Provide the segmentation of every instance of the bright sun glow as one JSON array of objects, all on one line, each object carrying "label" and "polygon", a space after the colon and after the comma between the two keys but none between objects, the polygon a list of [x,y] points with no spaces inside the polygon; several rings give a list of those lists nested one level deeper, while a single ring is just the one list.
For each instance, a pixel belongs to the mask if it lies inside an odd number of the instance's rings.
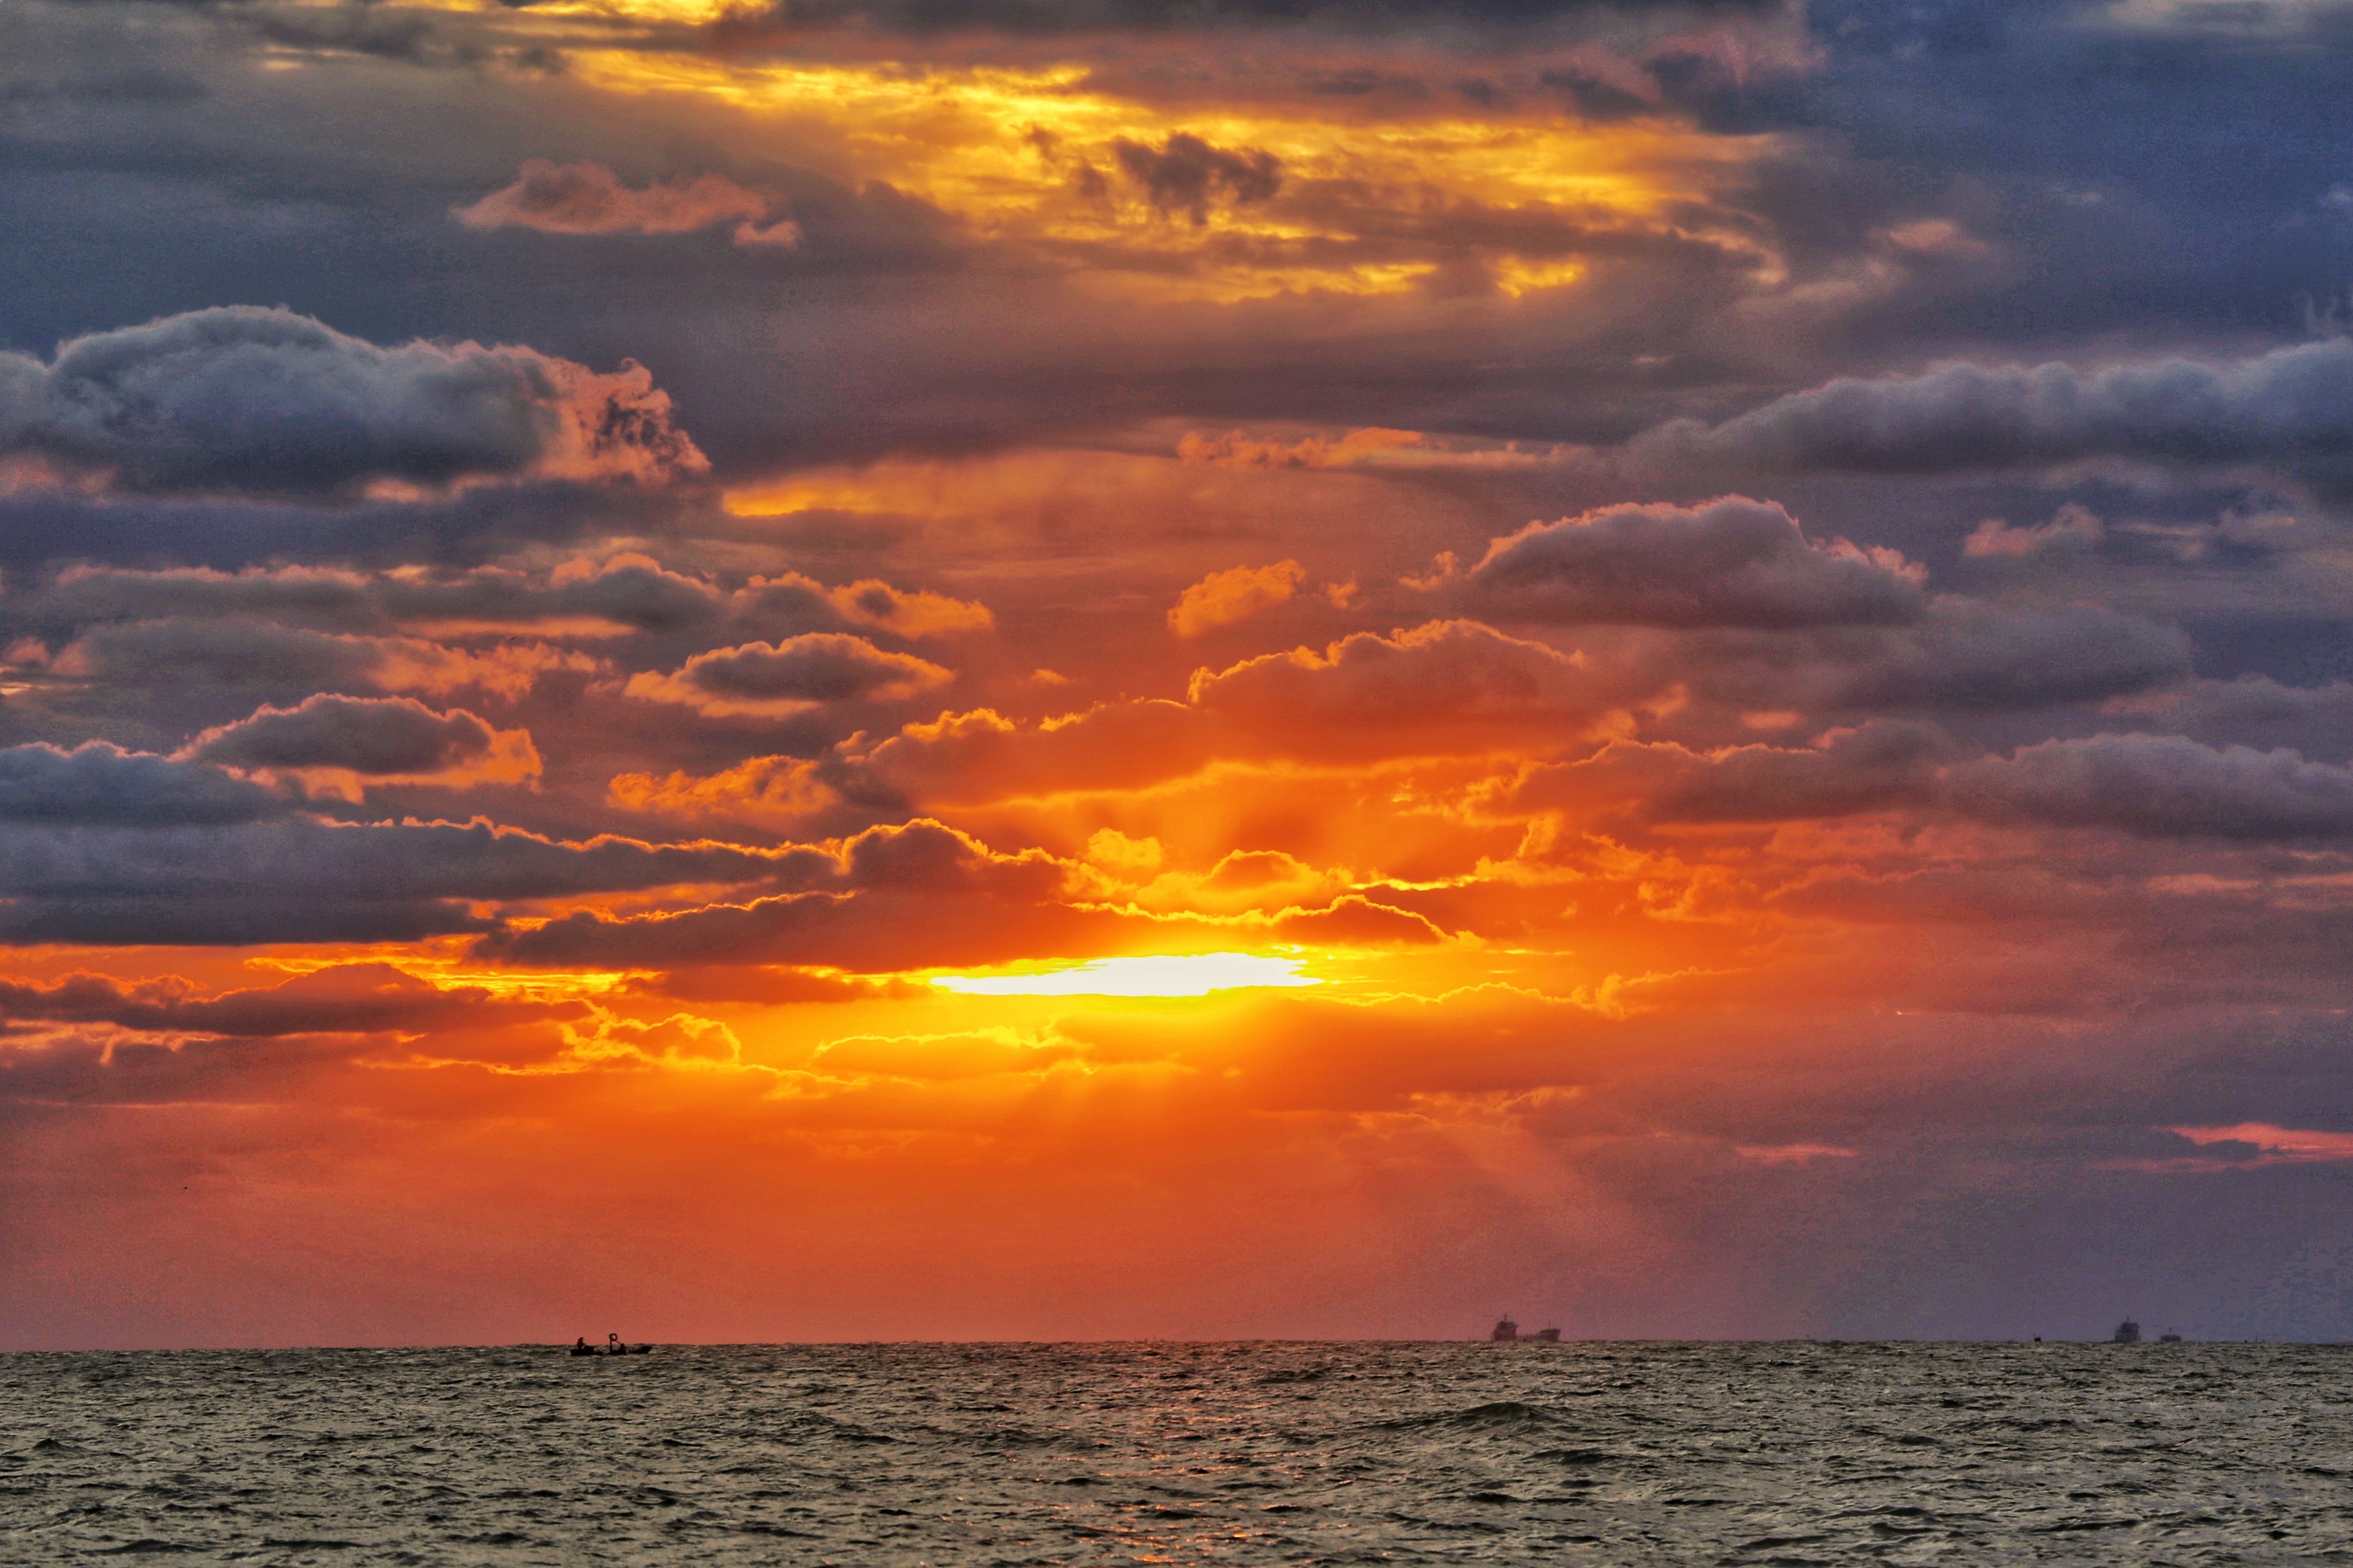
[{"label": "bright sun glow", "polygon": [[1228,989],[1313,986],[1323,983],[1302,973],[1303,959],[1219,952],[1188,956],[1140,956],[1108,958],[1043,973],[979,976],[948,975],[934,977],[932,984],[963,994],[984,995],[1082,995],[1191,997]]},{"label": "bright sun glow", "polygon": [[[1162,106],[1100,87],[1090,66],[1065,61],[1034,66],[707,58],[689,50],[615,47],[570,50],[566,79],[616,94],[659,96],[728,107],[745,115],[742,136],[792,148],[791,159],[856,189],[874,181],[952,215],[969,229],[1068,271],[1075,285],[1123,298],[1235,301],[1295,291],[1386,296],[1415,290],[1441,271],[1440,256],[1414,253],[1420,215],[1459,208],[1484,237],[1479,254],[1497,289],[1514,299],[1581,282],[1588,262],[1561,251],[1570,235],[1606,231],[1699,239],[1773,265],[1744,226],[1709,225],[1699,216],[1728,171],[1748,166],[1767,140],[1697,133],[1660,117],[1595,127],[1546,110],[1523,118],[1435,109],[1376,122],[1276,101]],[[1281,172],[1264,194],[1185,205],[1124,170],[1179,133]],[[647,19],[693,19],[724,0],[626,0],[628,14]]]}]

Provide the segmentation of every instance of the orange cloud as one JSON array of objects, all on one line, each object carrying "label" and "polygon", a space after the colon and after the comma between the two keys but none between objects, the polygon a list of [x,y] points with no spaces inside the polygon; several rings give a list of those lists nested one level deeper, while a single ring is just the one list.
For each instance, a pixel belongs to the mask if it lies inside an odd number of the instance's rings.
[{"label": "orange cloud", "polygon": [[525,161],[516,182],[452,211],[460,223],[476,229],[522,226],[554,234],[593,235],[625,233],[664,235],[686,233],[731,219],[740,219],[732,237],[736,245],[793,248],[801,242],[799,226],[786,218],[764,223],[781,204],[775,198],[751,191],[721,174],[707,173],[688,181],[654,184],[639,190],[626,186],[604,165],[586,162],[560,165],[544,158]]},{"label": "orange cloud", "polygon": [[1858,1152],[1853,1149],[1820,1143],[1801,1142],[1769,1146],[1740,1145],[1735,1151],[1743,1159],[1767,1165],[1805,1164],[1821,1159],[1852,1159]]},{"label": "orange cloud", "polygon": [[1418,432],[1375,427],[1350,430],[1336,440],[1324,436],[1308,436],[1291,442],[1253,437],[1238,429],[1214,437],[1198,431],[1187,431],[1178,441],[1177,453],[1185,460],[1242,467],[1327,468],[1377,461],[1386,456],[1423,451],[1430,443]]},{"label": "orange cloud", "polygon": [[2221,1127],[2178,1126],[2164,1129],[2203,1147],[2229,1143],[2251,1145],[2257,1152],[2248,1163],[2335,1162],[2353,1160],[2353,1132],[2288,1129],[2269,1123],[2251,1122]]},{"label": "orange cloud", "polygon": [[1167,625],[1180,637],[1190,637],[1248,618],[1266,609],[1289,601],[1307,574],[1297,561],[1286,560],[1261,568],[1239,567],[1212,574],[1187,588],[1167,614]]},{"label": "orange cloud", "polygon": [[644,773],[615,775],[608,787],[610,800],[621,808],[689,820],[728,820],[794,824],[839,801],[839,795],[822,780],[817,764],[810,760],[767,756],[751,758],[718,773],[698,777],[679,772],[659,776]]},{"label": "orange cloud", "polygon": [[2062,507],[2050,522],[2027,528],[2013,527],[2000,519],[1987,519],[1966,538],[1963,552],[1966,558],[2024,558],[2061,546],[2097,544],[2105,534],[2102,520],[2081,506],[2071,504]]}]

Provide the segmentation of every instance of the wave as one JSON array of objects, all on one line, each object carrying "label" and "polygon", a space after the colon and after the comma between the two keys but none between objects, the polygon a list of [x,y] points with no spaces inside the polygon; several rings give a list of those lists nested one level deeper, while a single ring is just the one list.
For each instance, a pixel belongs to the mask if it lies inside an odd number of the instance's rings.
[{"label": "wave", "polygon": [[1491,1402],[1458,1411],[1429,1413],[1375,1423],[1377,1427],[1388,1430],[1524,1431],[1565,1424],[1569,1417],[1556,1411],[1515,1401]]}]

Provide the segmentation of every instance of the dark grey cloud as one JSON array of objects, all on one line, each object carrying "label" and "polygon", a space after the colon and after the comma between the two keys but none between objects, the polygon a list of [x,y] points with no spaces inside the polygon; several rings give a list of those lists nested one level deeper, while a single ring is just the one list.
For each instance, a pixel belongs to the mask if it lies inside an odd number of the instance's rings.
[{"label": "dark grey cloud", "polygon": [[63,101],[114,104],[174,103],[204,98],[209,90],[200,79],[183,73],[159,68],[135,67],[128,69],[104,70],[49,79],[16,79],[0,86],[0,108]]},{"label": "dark grey cloud", "polygon": [[1613,70],[1588,62],[1579,61],[1546,69],[1538,75],[1539,85],[1565,99],[1582,119],[1607,121],[1661,111],[1663,100],[1653,76],[1628,64]]},{"label": "dark grey cloud", "polygon": [[668,400],[634,364],[606,376],[526,348],[412,343],[385,349],[282,308],[216,307],[69,340],[48,363],[21,353],[0,353],[0,455],[50,462],[69,474],[96,473],[124,490],[313,495],[353,490],[377,480],[436,487],[469,478],[519,478],[534,472],[659,479],[702,467],[701,453],[671,420]]},{"label": "dark grey cloud", "polygon": [[[494,933],[482,939],[481,955],[499,962],[525,966],[566,966],[574,964],[670,966],[694,963],[754,965],[831,963],[846,955],[838,944],[852,927],[844,916],[854,910],[846,900],[812,894],[760,900],[744,906],[728,905],[653,919],[615,919],[577,911],[527,931]],[[860,934],[871,935],[871,922],[859,921]]]},{"label": "dark grey cloud", "polygon": [[627,688],[630,695],[695,706],[714,714],[736,711],[783,711],[800,705],[902,699],[944,687],[954,677],[950,670],[912,655],[886,651],[862,637],[836,633],[809,633],[776,644],[758,642],[699,653],[670,675],[646,673],[633,678]]},{"label": "dark grey cloud", "polygon": [[477,912],[477,905],[693,884],[755,885],[794,867],[797,858],[716,846],[662,846],[611,837],[567,844],[479,822],[471,824],[332,825],[298,816],[221,826],[121,826],[121,810],[103,807],[89,816],[51,815],[0,837],[0,941],[20,943],[235,945],[269,942],[414,941],[431,935],[491,931],[498,922]]},{"label": "dark grey cloud", "polygon": [[[58,674],[98,686],[138,690],[206,685],[279,691],[292,689],[375,690],[400,683],[401,647],[385,639],[330,633],[225,616],[219,619],[113,623],[98,626],[65,647],[51,666]],[[431,645],[418,643],[417,651],[438,652]]]},{"label": "dark grey cloud", "polygon": [[2149,839],[2210,838],[2259,843],[2353,836],[2353,767],[2308,761],[2294,750],[2206,745],[2184,736],[2132,732],[2042,742],[2002,754],[1963,759],[1954,741],[1940,731],[1914,723],[1883,721],[1830,734],[1810,746],[1746,745],[1704,752],[1668,743],[1614,741],[1588,759],[1536,770],[1520,784],[1514,804],[1525,808],[1571,809],[1583,820],[1609,821],[1613,815],[1651,823],[1730,823],[1827,817],[1896,808],[1948,809],[1991,822],[2118,831]]},{"label": "dark grey cloud", "polygon": [[1809,541],[1795,520],[1778,505],[1733,496],[1697,508],[1626,505],[1530,528],[1495,542],[1464,581],[1469,605],[1488,617],[1562,624],[1632,624],[1688,627],[1724,626],[1775,627],[1911,622],[1923,615],[1928,599],[1901,560],[1873,555],[1841,541],[1825,544]]},{"label": "dark grey cloud", "polygon": [[[96,742],[71,752],[38,743],[0,752],[0,940],[21,942],[228,944],[312,941],[398,941],[491,928],[474,904],[702,883],[730,886],[808,879],[826,858],[805,851],[776,855],[710,845],[677,847],[608,837],[571,844],[480,824],[334,825],[290,815],[287,802],[202,760],[132,752]],[[410,771],[463,750],[472,715],[437,716],[408,704],[348,704],[328,698],[287,713],[265,712],[206,748],[243,765]],[[391,734],[375,722],[386,715],[438,721],[414,733]],[[358,709],[371,723],[347,723]]]},{"label": "dark grey cloud", "polygon": [[587,482],[525,481],[469,488],[450,497],[430,501],[355,501],[335,497],[307,505],[278,500],[187,500],[31,489],[0,497],[0,566],[16,579],[64,563],[198,566],[232,572],[248,565],[306,562],[378,566],[474,566],[535,545],[560,547],[581,540],[640,537],[712,526],[708,499],[696,494]]},{"label": "dark grey cloud", "polygon": [[641,632],[664,633],[688,630],[713,621],[720,610],[720,595],[710,584],[664,569],[649,559],[614,560],[596,569],[560,574],[543,584],[522,574],[479,572],[456,581],[384,584],[385,613],[399,620],[472,620],[519,625],[577,617],[607,621]]},{"label": "dark grey cloud", "polygon": [[2004,604],[1943,596],[1934,599],[1916,623],[1898,627],[1816,627],[1787,632],[1718,630],[1653,641],[1636,658],[1658,683],[1687,679],[1694,691],[1743,708],[1851,715],[1922,711],[1946,716],[2020,714],[2147,693],[2190,679],[2194,664],[2193,646],[2179,630],[2152,620],[2090,605]]},{"label": "dark grey cloud", "polygon": [[[1704,123],[1727,130],[1778,131],[1803,150],[1760,186],[1759,205],[1793,240],[1804,272],[1827,277],[1869,229],[1927,194],[1978,202],[2007,260],[1967,289],[1901,292],[1849,318],[1840,349],[1877,365],[1916,364],[1926,355],[1959,352],[2075,353],[2116,341],[2196,342],[2291,333],[2345,285],[2348,244],[2319,203],[2344,174],[2340,150],[2353,129],[2353,107],[2342,90],[2344,33],[2299,24],[2328,16],[2328,5],[2110,7],[2070,0],[1947,0],[1893,7],[1869,0],[1814,0],[1806,13],[1824,68],[1778,92],[1717,92],[1687,100]],[[2266,18],[2253,27],[2212,21],[2234,11]]]},{"label": "dark grey cloud", "polygon": [[391,629],[389,621],[371,601],[370,581],[353,573],[284,570],[227,574],[197,570],[143,571],[98,568],[71,571],[36,589],[16,588],[4,607],[15,626],[63,634],[98,623],[153,622],[248,617],[349,633]]},{"label": "dark grey cloud", "polygon": [[691,683],[716,696],[824,701],[849,700],[868,696],[879,688],[905,680],[910,671],[902,665],[877,657],[878,650],[861,639],[813,633],[823,641],[798,639],[782,647],[756,644],[702,656],[691,663]]},{"label": "dark grey cloud", "polygon": [[320,969],[271,987],[255,987],[203,997],[177,978],[135,983],[84,972],[47,984],[0,978],[0,1018],[83,1024],[102,1023],[134,1031],[252,1039],[318,1033],[415,1032],[460,1026],[489,1027],[550,1018],[577,1018],[588,1012],[584,1004],[502,998],[479,987],[441,988],[386,964],[351,964]]},{"label": "dark grey cloud", "polygon": [[2353,767],[2309,762],[2294,750],[2257,751],[2244,746],[2208,747],[2181,735],[2104,734],[2084,739],[2052,741],[2021,748],[2007,758],[1983,759],[1955,769],[1946,782],[1949,798],[1963,809],[1992,819],[2116,830],[2148,838],[2203,837],[2254,841],[2334,837],[2353,834]]},{"label": "dark grey cloud", "polygon": [[1759,822],[1838,816],[1922,804],[1935,798],[1939,767],[1956,753],[1953,741],[1935,727],[1903,721],[1875,721],[1857,729],[1835,731],[1809,747],[1755,744],[1705,753],[1671,743],[1617,741],[1580,762],[1538,769],[1521,783],[1514,800],[1523,807],[1623,811],[1645,821],[1667,823]]},{"label": "dark grey cloud", "polygon": [[286,626],[347,633],[381,634],[419,625],[528,629],[545,624],[665,633],[689,630],[721,617],[724,595],[706,581],[667,571],[644,556],[630,556],[546,573],[495,568],[440,574],[410,570],[386,575],[346,570],[259,569],[233,574],[185,569],[86,568],[61,573],[45,584],[12,595],[0,607],[9,623],[54,634],[100,624],[256,617]]},{"label": "dark grey cloud", "polygon": [[1184,213],[1197,226],[1206,224],[1211,205],[1219,199],[1238,206],[1271,200],[1282,185],[1281,160],[1259,148],[1219,149],[1192,133],[1180,132],[1170,134],[1159,148],[1127,140],[1115,142],[1113,151],[1122,169],[1145,187],[1153,205],[1165,213]]},{"label": "dark grey cloud", "polygon": [[1889,637],[1881,656],[1845,674],[1837,691],[1841,700],[1861,706],[1923,706],[1964,709],[2032,708],[2099,701],[2147,689],[2188,676],[2192,661],[2189,642],[2177,629],[2094,605],[2011,606],[1942,599],[1918,625]]},{"label": "dark grey cloud", "polygon": [[[511,179],[522,156],[623,157],[574,102],[524,100],[518,82],[486,70],[464,104],[430,98],[436,139],[396,162],[354,152],[353,121],[280,84],[257,100],[236,71],[211,79],[214,97],[126,146],[120,132],[91,124],[24,150],[47,178],[1,198],[0,309],[0,333],[18,345],[230,297],[284,300],[379,342],[459,331],[603,365],[628,353],[645,357],[721,467],[1004,442],[1102,423],[1106,410],[1257,418],[1287,416],[1540,438],[1617,438],[1678,408],[1737,409],[1780,387],[1957,353],[1989,359],[2084,351],[2084,333],[2285,332],[2342,286],[2348,252],[2325,207],[2353,115],[2311,40],[2130,37],[2071,6],[1959,4],[1887,9],[1841,4],[1811,7],[1807,68],[1767,84],[1755,59],[1667,48],[1678,13],[1648,7],[1330,7],[1318,25],[1426,28],[1524,105],[1530,89],[1475,19],[1579,15],[1647,39],[1636,61],[1670,112],[1782,133],[1782,148],[1714,211],[1683,214],[1683,233],[1746,231],[1787,259],[1789,289],[1853,300],[1785,317],[1754,289],[1756,257],[1663,250],[1628,264],[1658,286],[1593,275],[1594,321],[1526,310],[1457,336],[1445,328],[1381,335],[1381,363],[1368,363],[1310,306],[1255,312],[1246,332],[1198,320],[1168,342],[1104,353],[1076,312],[1048,354],[1018,347],[1038,302],[1025,294],[997,321],[961,309],[973,239],[902,192],[823,188],[816,177],[703,154],[691,126],[683,163],[786,194],[806,237],[780,300],[779,258],[671,244],[448,232],[449,210]],[[1250,15],[1296,18],[1314,6],[883,6],[780,10],[788,26],[873,30],[1226,23]],[[1967,283],[1915,279],[1874,297],[1861,270],[1890,259],[1881,236],[1892,224],[1956,213],[2009,259]],[[313,73],[356,88],[352,115],[397,116],[433,75],[368,64]],[[153,230],[170,228],[180,262],[164,276],[134,261]],[[766,349],[780,330],[836,350],[782,363]],[[280,243],[250,242],[289,203],[306,215]],[[232,120],[299,124],[311,134],[228,136]],[[895,331],[886,318],[924,324],[955,310],[959,331]],[[867,206],[878,202],[910,220],[902,235]]]},{"label": "dark grey cloud", "polygon": [[307,50],[329,50],[366,55],[414,64],[454,63],[470,58],[472,52],[448,45],[429,17],[417,10],[378,6],[371,4],[307,5],[234,4],[218,7],[218,12],[270,43]]},{"label": "dark grey cloud", "polygon": [[2085,370],[2060,363],[2035,366],[1952,364],[1918,375],[1868,380],[1847,378],[1787,396],[1713,427],[1685,419],[1663,426],[1630,444],[1637,460],[1663,472],[1735,467],[1785,472],[1825,470],[1920,475],[2069,464],[2105,458],[2163,465],[2263,464],[2339,487],[2353,479],[2353,340],[2338,338],[2283,348],[2245,360],[2216,363],[2179,358]]},{"label": "dark grey cloud", "polygon": [[2212,746],[2241,745],[2261,750],[2295,749],[2316,760],[2353,760],[2353,683],[2337,679],[2315,686],[2285,685],[2262,675],[2246,675],[2232,680],[2200,680],[2131,708],[2135,728],[2177,731]]},{"label": "dark grey cloud", "polygon": [[265,707],[252,716],[198,736],[183,754],[195,761],[242,770],[335,769],[367,776],[437,773],[481,760],[491,752],[496,737],[491,726],[463,708],[441,713],[408,698],[361,699],[319,693],[290,709]]},{"label": "dark grey cloud", "polygon": [[282,814],[284,805],[271,794],[210,765],[125,750],[106,742],[93,741],[69,752],[44,742],[0,750],[0,822],[18,824],[93,825],[137,828],[178,828],[196,825],[243,824]]},{"label": "dark grey cloud", "polygon": [[1039,851],[1004,856],[934,821],[868,829],[851,839],[839,858],[799,853],[779,862],[778,895],[670,913],[617,918],[583,910],[528,930],[514,928],[487,933],[476,946],[484,958],[526,965],[604,963],[634,968],[729,964],[823,965],[869,973],[944,963],[989,963],[1024,950],[1094,951],[1123,918],[1110,911],[1077,910],[1057,900],[1067,868]]}]

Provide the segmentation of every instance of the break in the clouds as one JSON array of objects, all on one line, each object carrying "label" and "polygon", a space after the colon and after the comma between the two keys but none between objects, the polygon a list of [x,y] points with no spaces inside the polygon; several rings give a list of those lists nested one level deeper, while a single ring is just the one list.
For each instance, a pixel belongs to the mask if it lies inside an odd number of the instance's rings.
[{"label": "break in the clouds", "polygon": [[2342,43],[2316,7],[1212,3],[195,6],[29,0],[0,11],[0,1337],[14,1344],[545,1338],[586,1268],[643,1303],[648,1337],[1462,1334],[1508,1302],[1580,1334],[2083,1334],[2130,1310],[2202,1335],[2352,1335],[2340,1098],[2353,904],[2353,394]]}]

